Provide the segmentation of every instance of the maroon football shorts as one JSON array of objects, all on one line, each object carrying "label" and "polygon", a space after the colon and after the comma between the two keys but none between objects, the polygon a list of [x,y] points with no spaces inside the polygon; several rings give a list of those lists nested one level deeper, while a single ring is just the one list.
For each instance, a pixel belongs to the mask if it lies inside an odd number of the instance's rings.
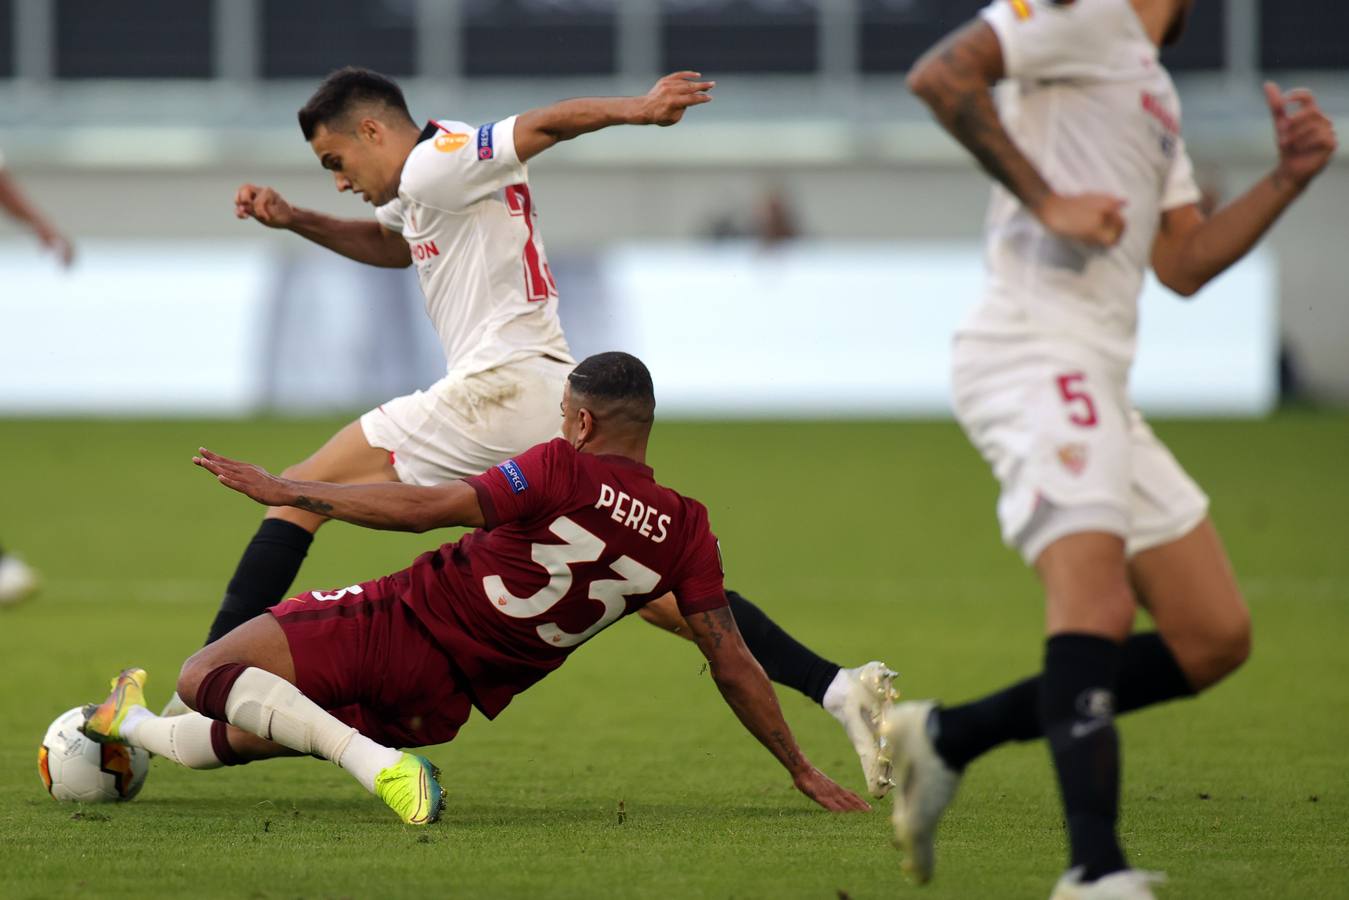
[{"label": "maroon football shorts", "polygon": [[392,579],[381,579],[329,592],[304,592],[269,609],[284,631],[295,666],[297,687],[310,699],[372,740],[392,747],[413,747],[450,742],[470,715],[471,703],[450,663],[422,625],[393,590]]}]

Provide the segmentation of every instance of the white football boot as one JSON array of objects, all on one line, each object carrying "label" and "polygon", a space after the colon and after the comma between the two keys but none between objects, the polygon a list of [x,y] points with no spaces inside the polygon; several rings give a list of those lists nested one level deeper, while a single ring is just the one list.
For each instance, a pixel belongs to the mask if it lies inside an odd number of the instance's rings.
[{"label": "white football boot", "polygon": [[1056,885],[1050,900],[1156,900],[1149,885],[1163,883],[1166,879],[1163,873],[1127,869],[1086,884],[1081,882],[1082,868],[1078,866],[1064,874]]},{"label": "white football boot", "polygon": [[903,853],[902,868],[918,883],[926,883],[932,876],[935,865],[934,839],[937,826],[942,815],[954,798],[960,778],[939,756],[928,733],[926,721],[936,705],[932,700],[888,706],[884,711],[879,729],[882,767],[890,767],[898,787],[893,793],[894,806],[892,816],[895,846]]},{"label": "white football boot", "polygon": [[11,554],[0,556],[0,607],[15,604],[33,594],[38,588],[39,580],[36,572],[17,557]]},{"label": "white football boot", "polygon": [[821,701],[825,709],[841,723],[859,758],[870,793],[877,798],[883,797],[893,785],[888,767],[880,764],[881,749],[878,729],[883,710],[900,696],[892,683],[897,674],[880,661],[872,661],[860,667],[840,670]]}]

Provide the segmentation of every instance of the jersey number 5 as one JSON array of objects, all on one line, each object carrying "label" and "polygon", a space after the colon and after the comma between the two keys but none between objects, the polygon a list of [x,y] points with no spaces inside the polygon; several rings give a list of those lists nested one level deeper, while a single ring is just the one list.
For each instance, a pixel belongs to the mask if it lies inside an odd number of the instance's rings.
[{"label": "jersey number 5", "polygon": [[506,205],[511,215],[523,218],[529,234],[522,252],[527,299],[531,301],[545,301],[558,292],[549,266],[543,259],[534,225],[534,214],[531,194],[527,184],[510,185],[504,190]]},{"label": "jersey number 5", "polygon": [[[543,614],[565,598],[573,585],[572,563],[589,562],[599,559],[606,546],[601,539],[563,515],[549,525],[549,530],[566,542],[561,544],[533,544],[532,560],[548,572],[549,582],[529,597],[517,597],[508,590],[499,575],[483,577],[483,587],[489,599],[499,611],[514,618],[532,618]],[[579,633],[567,633],[552,622],[541,625],[535,629],[542,640],[551,646],[568,647],[579,645],[621,617],[626,608],[625,597],[654,591],[660,579],[659,574],[625,555],[609,565],[622,578],[591,581],[588,597],[603,604],[604,611],[599,620]]]},{"label": "jersey number 5", "polygon": [[1093,398],[1084,389],[1085,374],[1081,372],[1059,375],[1056,380],[1062,400],[1069,406],[1069,422],[1080,427],[1095,427],[1099,422]]}]

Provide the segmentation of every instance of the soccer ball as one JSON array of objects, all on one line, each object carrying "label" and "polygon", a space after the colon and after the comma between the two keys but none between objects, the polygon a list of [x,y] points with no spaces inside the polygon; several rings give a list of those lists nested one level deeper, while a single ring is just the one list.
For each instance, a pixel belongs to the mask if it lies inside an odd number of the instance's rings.
[{"label": "soccer ball", "polygon": [[148,771],[150,755],[147,751],[122,744],[100,744],[88,738],[79,730],[84,720],[82,707],[77,707],[62,714],[48,728],[38,754],[39,774],[49,793],[57,800],[90,803],[122,801],[134,798],[142,788]]}]

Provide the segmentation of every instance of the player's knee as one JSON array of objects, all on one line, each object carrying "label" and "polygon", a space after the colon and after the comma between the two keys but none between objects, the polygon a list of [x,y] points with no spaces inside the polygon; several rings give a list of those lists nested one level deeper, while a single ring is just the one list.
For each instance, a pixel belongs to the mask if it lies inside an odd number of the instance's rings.
[{"label": "player's knee", "polygon": [[180,670],[176,687],[179,696],[187,706],[195,711],[199,711],[197,699],[202,681],[219,663],[211,658],[210,646],[200,650],[184,662]]},{"label": "player's knee", "polygon": [[1134,592],[1125,579],[1122,578],[1105,586],[1102,590],[1098,600],[1102,624],[1107,629],[1123,637],[1128,635],[1136,618],[1138,607]]},{"label": "player's knee", "polygon": [[1239,595],[1234,595],[1229,603],[1219,605],[1221,612],[1210,612],[1200,626],[1164,633],[1189,681],[1195,690],[1203,690],[1215,684],[1238,669],[1249,657],[1252,647],[1252,626],[1249,612]]},{"label": "player's knee", "polygon": [[1118,582],[1097,580],[1088,586],[1077,585],[1050,591],[1048,597],[1047,625],[1051,634],[1066,633],[1083,633],[1100,635],[1123,642],[1132,629],[1137,611],[1135,596],[1127,583],[1121,578]]},{"label": "player's knee", "polygon": [[1234,672],[1249,658],[1252,646],[1252,627],[1249,612],[1241,603],[1232,612],[1213,623],[1206,638],[1200,672],[1195,680],[1199,682],[1196,686],[1202,689],[1213,684]]}]

